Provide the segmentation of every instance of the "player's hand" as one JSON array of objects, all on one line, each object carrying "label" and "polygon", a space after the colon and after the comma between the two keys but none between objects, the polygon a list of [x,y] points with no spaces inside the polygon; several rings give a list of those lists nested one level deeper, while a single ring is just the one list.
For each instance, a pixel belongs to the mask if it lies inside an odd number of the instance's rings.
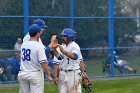
[{"label": "player's hand", "polygon": [[56,76],[54,76],[54,84],[57,85],[58,85],[58,77]]},{"label": "player's hand", "polygon": [[61,45],[59,44],[56,45],[60,48],[60,50],[64,55],[65,51]]},{"label": "player's hand", "polygon": [[57,40],[57,35],[53,35],[51,39],[51,41],[53,41]]},{"label": "player's hand", "polygon": [[56,49],[58,47],[58,43],[53,43],[52,48],[52,49]]},{"label": "player's hand", "polygon": [[49,76],[48,79],[49,82],[52,82],[53,80],[51,76]]},{"label": "player's hand", "polygon": [[89,80],[87,76],[84,76],[83,81],[84,83],[88,83],[89,81]]},{"label": "player's hand", "polygon": [[58,43],[57,35],[53,35],[51,39],[51,42],[49,46],[51,47],[49,48],[55,48]]},{"label": "player's hand", "polygon": [[83,76],[88,78],[88,76],[86,72],[87,71],[82,71],[83,75]]}]

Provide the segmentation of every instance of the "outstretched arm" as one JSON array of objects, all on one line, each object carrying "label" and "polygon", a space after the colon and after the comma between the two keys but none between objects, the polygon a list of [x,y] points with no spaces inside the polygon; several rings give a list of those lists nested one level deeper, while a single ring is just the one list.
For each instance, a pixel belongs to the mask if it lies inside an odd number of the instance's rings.
[{"label": "outstretched arm", "polygon": [[53,35],[51,39],[51,43],[46,47],[45,46],[45,51],[46,55],[50,52],[53,45],[58,42],[57,37],[57,35]]}]

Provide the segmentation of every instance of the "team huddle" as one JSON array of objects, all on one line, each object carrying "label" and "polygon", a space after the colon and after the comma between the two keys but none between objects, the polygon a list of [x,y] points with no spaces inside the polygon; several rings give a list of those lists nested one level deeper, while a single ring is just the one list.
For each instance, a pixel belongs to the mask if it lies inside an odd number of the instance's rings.
[{"label": "team huddle", "polygon": [[[63,43],[61,44],[58,43],[57,35],[53,35],[48,46],[43,45],[43,44],[40,38],[41,34],[45,31],[45,29],[47,26],[43,20],[37,18],[29,28],[28,34],[24,37],[22,46],[21,47],[21,63],[20,70],[18,76],[19,83],[20,87],[19,93],[44,93],[44,72],[48,77],[48,81],[50,82],[54,81],[55,84],[58,85],[58,93],[82,93],[81,84],[81,80],[83,83],[83,89],[84,87],[86,91],[91,91],[91,87],[92,88],[85,70],[84,65],[83,58],[80,49],[79,45],[75,42],[76,37],[76,33],[73,29],[67,28],[63,29],[62,33],[61,34]],[[54,62],[54,74],[53,79],[51,76],[48,67],[47,57],[45,56],[52,50],[54,54],[53,64]]]}]

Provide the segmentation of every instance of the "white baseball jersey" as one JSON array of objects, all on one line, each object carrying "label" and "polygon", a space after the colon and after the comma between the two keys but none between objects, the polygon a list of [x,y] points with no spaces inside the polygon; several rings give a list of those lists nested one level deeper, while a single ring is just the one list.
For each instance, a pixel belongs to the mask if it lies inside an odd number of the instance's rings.
[{"label": "white baseball jersey", "polygon": [[60,54],[64,57],[62,60],[58,60],[55,56],[53,62],[54,63],[59,64],[59,69],[62,68],[60,69],[71,70],[75,70],[80,68],[79,65],[81,60],[83,60],[80,49],[79,45],[73,41],[69,43],[67,47],[66,44],[62,44],[62,46],[64,49],[65,50],[68,52],[74,53],[78,55],[78,59],[76,60],[72,60],[74,59],[69,58],[65,55],[61,53],[59,48],[57,48],[57,50],[59,53]]},{"label": "white baseball jersey", "polygon": [[[59,64],[59,70],[60,68],[59,77],[58,89],[59,93],[82,93],[81,90],[81,83],[80,85],[81,76],[79,75],[80,71],[80,67],[79,65],[81,60],[83,60],[80,50],[80,48],[78,44],[73,41],[71,42],[66,46],[66,44],[62,44],[62,46],[67,52],[74,53],[78,55],[78,59],[76,60],[69,58],[65,55],[61,53],[59,48],[57,48],[58,53],[62,55],[63,57],[63,59],[62,60],[58,60],[55,56],[53,62],[54,63]],[[75,88],[76,86],[76,90]]]},{"label": "white baseball jersey", "polygon": [[[30,40],[30,36],[29,33],[23,38],[23,42],[28,41]],[[40,37],[38,42],[43,45],[41,38]]]},{"label": "white baseball jersey", "polygon": [[21,72],[20,70],[18,74],[19,86],[20,84],[20,89],[19,93],[44,93],[44,75],[43,70],[40,64],[40,63],[45,62],[47,62],[47,59],[45,54],[44,47],[43,45],[36,41],[27,41],[23,43],[21,47],[21,67],[20,65]]},{"label": "white baseball jersey", "polygon": [[21,47],[21,65],[20,69],[23,71],[36,71],[42,69],[40,65],[41,62],[47,62],[47,58],[45,54],[44,47],[43,45],[36,41],[26,41],[28,42],[24,42]]}]

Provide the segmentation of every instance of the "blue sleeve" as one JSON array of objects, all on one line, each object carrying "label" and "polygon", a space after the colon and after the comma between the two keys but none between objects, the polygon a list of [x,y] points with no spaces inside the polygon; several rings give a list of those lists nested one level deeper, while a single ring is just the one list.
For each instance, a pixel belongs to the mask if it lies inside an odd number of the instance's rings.
[{"label": "blue sleeve", "polygon": [[77,60],[78,59],[78,55],[75,53],[73,53],[74,57],[74,60]]},{"label": "blue sleeve", "polygon": [[51,50],[52,49],[48,46],[46,47],[45,48],[45,53],[48,54]]},{"label": "blue sleeve", "polygon": [[62,60],[64,57],[60,54],[59,53],[58,60]]}]

